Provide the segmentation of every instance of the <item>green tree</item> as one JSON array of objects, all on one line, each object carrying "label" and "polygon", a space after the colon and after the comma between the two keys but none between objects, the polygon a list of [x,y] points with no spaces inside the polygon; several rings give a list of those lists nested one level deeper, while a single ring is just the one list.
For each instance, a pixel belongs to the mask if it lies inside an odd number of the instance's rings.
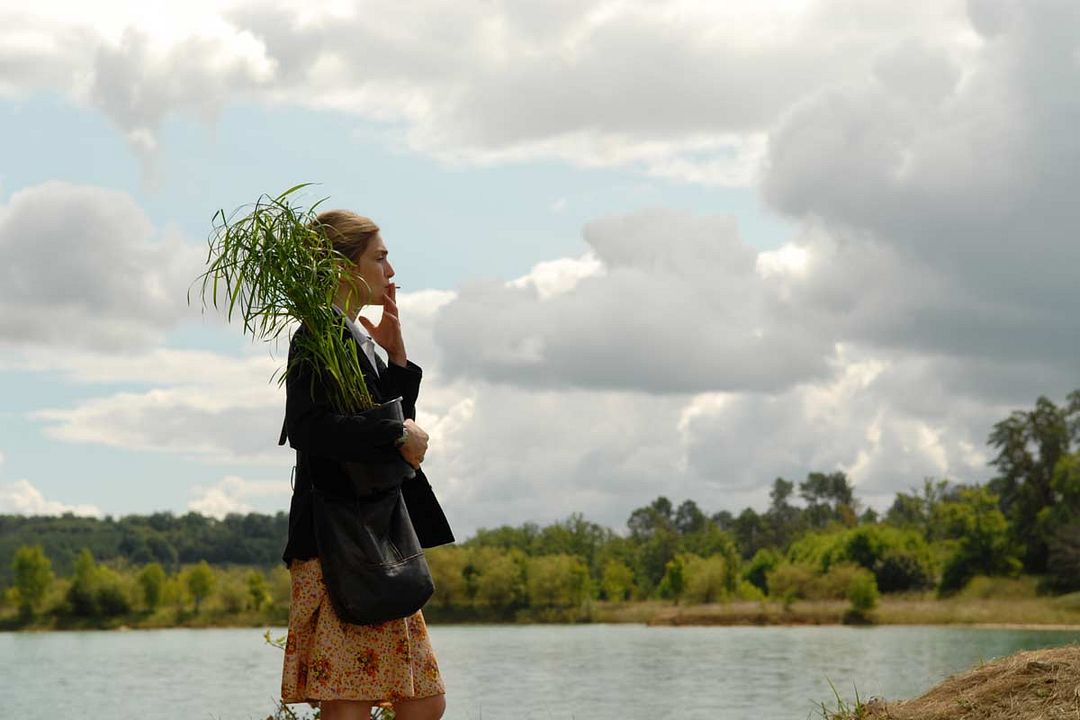
[{"label": "green tree", "polygon": [[671,527],[659,527],[645,539],[639,542],[635,559],[635,577],[638,585],[645,594],[651,594],[661,581],[666,571],[667,565],[680,549],[680,537]]},{"label": "green tree", "polygon": [[689,602],[696,603],[715,603],[729,597],[733,590],[728,564],[724,557],[717,555],[704,558],[693,556],[687,558],[684,573],[685,577],[682,597]]},{"label": "green tree", "polygon": [[780,550],[786,549],[792,540],[802,531],[804,524],[802,511],[790,503],[790,499],[794,491],[794,483],[778,477],[774,481],[770,494],[770,506],[765,514],[764,523],[768,545]]},{"label": "green tree", "polygon": [[864,568],[859,568],[849,582],[847,593],[847,598],[851,604],[851,610],[860,615],[864,614],[876,607],[879,597],[879,590],[874,575]]},{"label": "green tree", "polygon": [[898,493],[885,516],[885,523],[895,527],[917,530],[928,541],[934,541],[943,537],[936,519],[940,504],[949,498],[949,480],[925,478],[921,494],[914,490],[909,493]]},{"label": "green tree", "polygon": [[14,584],[18,600],[19,612],[25,618],[30,618],[46,595],[54,579],[50,560],[41,545],[21,546],[17,549],[12,564]]},{"label": "green tree", "polygon": [[767,578],[768,574],[782,563],[782,556],[775,550],[771,548],[763,548],[758,550],[743,571],[743,575],[746,580],[767,595],[770,593]]},{"label": "green tree", "polygon": [[465,575],[465,569],[468,564],[469,549],[458,546],[443,546],[427,552],[427,559],[435,587],[435,592],[431,601],[437,607],[447,608],[458,607],[468,607],[470,600],[469,588]]},{"label": "green tree", "polygon": [[678,602],[684,591],[686,578],[686,558],[681,555],[677,555],[666,564],[665,571],[657,591],[660,597]]},{"label": "green tree", "polygon": [[510,609],[521,605],[525,599],[524,554],[520,551],[500,552],[490,548],[488,552],[474,552],[472,559],[464,572],[472,590],[475,604],[479,607],[493,609]]},{"label": "green tree", "polygon": [[560,607],[565,608],[581,606],[590,596],[591,590],[588,569],[580,558],[569,555],[549,555],[529,559],[527,563],[527,597],[531,607]]},{"label": "green tree", "polygon": [[250,605],[255,611],[259,611],[267,604],[271,601],[271,597],[268,584],[265,576],[260,570],[251,570],[246,577],[247,592]]},{"label": "green tree", "polygon": [[213,589],[216,580],[214,572],[205,559],[189,569],[186,579],[187,587],[195,601],[195,614],[199,613],[202,600],[206,598]]},{"label": "green tree", "polygon": [[152,562],[143,567],[137,578],[138,583],[142,591],[144,603],[148,610],[154,611],[161,605],[166,579],[166,574],[162,566],[156,562]]},{"label": "green tree", "polygon": [[831,473],[810,472],[807,479],[799,484],[800,496],[808,503],[803,515],[810,527],[823,528],[832,522],[840,522],[849,526],[856,522],[856,506],[853,487],[844,472],[838,471]]},{"label": "green tree", "polygon": [[620,602],[629,598],[633,588],[633,571],[624,563],[614,559],[610,559],[603,565],[601,584],[601,588],[606,599],[610,601]]},{"label": "green tree", "polygon": [[1080,451],[1063,455],[1056,465],[1052,480],[1052,488],[1054,495],[1054,504],[1040,512],[1039,521],[1042,531],[1048,539],[1048,554],[1047,573],[1043,583],[1048,590],[1059,592],[1071,592],[1080,589]]},{"label": "green tree", "polygon": [[67,593],[67,600],[70,611],[73,615],[81,617],[93,617],[99,615],[99,609],[97,603],[97,568],[92,552],[87,548],[83,548],[76,559],[72,581]]},{"label": "green tree", "polygon": [[659,532],[672,532],[675,528],[673,504],[665,496],[660,496],[649,505],[632,511],[631,515],[627,522],[632,538],[643,541],[647,540]]},{"label": "green tree", "polygon": [[1059,460],[1070,451],[1072,445],[1080,442],[1080,389],[1069,394],[1065,407],[1059,407],[1045,397],[1039,397],[1032,411],[1015,411],[1007,418],[994,425],[987,442],[999,452],[991,463],[999,472],[989,484],[989,489],[1000,497],[1000,507],[1011,523],[1011,535],[1015,543],[1023,548],[1023,567],[1030,573],[1041,574],[1046,571],[1049,548],[1048,528],[1039,522],[1040,512],[1054,503],[1053,474]]},{"label": "green tree", "polygon": [[675,513],[673,521],[676,531],[682,535],[688,535],[701,532],[705,529],[708,519],[693,500],[688,499],[681,503]]},{"label": "green tree", "polygon": [[743,558],[751,558],[760,549],[768,546],[769,538],[769,529],[766,520],[752,508],[747,507],[733,520],[731,531],[734,535],[740,552]]},{"label": "green tree", "polygon": [[75,616],[91,618],[120,616],[131,611],[132,603],[123,577],[109,567],[97,565],[89,548],[83,548],[75,562],[74,575],[66,597],[70,612]]},{"label": "green tree", "polygon": [[1010,535],[1008,522],[998,507],[998,497],[983,487],[960,488],[957,501],[943,502],[940,513],[948,538],[956,541],[956,549],[946,564],[940,586],[942,593],[948,593],[960,589],[973,575],[1016,575],[1022,567],[1017,548]]}]

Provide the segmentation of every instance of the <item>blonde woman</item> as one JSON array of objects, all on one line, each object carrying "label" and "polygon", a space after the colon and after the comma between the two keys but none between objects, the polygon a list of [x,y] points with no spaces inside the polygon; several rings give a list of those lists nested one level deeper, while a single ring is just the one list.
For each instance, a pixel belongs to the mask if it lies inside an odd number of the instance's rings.
[{"label": "blonde woman", "polygon": [[[413,420],[422,370],[407,357],[392,278],[395,274],[377,224],[351,211],[331,210],[318,215],[314,226],[328,237],[337,251],[354,262],[353,276],[341,281],[334,305],[344,316],[352,339],[359,343],[359,359],[366,383],[376,403],[402,396],[405,422],[338,414],[332,409],[319,374],[301,362],[288,375],[286,414],[279,445],[287,441],[296,451],[296,473],[289,517],[289,538],[282,557],[291,572],[292,598],[282,680],[282,701],[287,703],[306,702],[321,709],[321,720],[367,720],[374,704],[392,703],[397,720],[439,720],[445,711],[444,686],[422,613],[373,625],[356,625],[342,621],[333,610],[322,575],[312,523],[312,485],[332,496],[347,496],[353,492],[343,462],[362,462],[398,452],[416,471],[416,476],[400,488],[422,548],[448,543],[454,539],[443,512],[421,468],[429,437]],[[357,314],[363,305],[383,305],[382,317],[378,325]],[[289,368],[299,348],[294,337],[290,347]],[[387,354],[387,364],[373,351],[376,342]]]}]

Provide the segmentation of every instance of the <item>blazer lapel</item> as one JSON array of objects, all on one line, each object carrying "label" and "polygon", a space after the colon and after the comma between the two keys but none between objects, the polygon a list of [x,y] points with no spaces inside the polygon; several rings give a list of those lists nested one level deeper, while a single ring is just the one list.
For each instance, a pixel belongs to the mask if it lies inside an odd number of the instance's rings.
[{"label": "blazer lapel", "polygon": [[[380,375],[372,365],[360,344],[350,333],[350,338],[356,347],[357,354],[366,385],[373,399],[378,403],[384,402],[382,393],[379,386]],[[378,363],[378,356],[376,356]]]}]

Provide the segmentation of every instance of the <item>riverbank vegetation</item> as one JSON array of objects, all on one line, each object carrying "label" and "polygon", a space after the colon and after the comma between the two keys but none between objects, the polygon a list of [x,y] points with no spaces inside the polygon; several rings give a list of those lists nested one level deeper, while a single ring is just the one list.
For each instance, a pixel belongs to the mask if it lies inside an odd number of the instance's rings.
[{"label": "riverbank vegetation", "polygon": [[[483,529],[465,542],[428,552],[437,591],[424,612],[432,622],[563,622],[586,621],[723,624],[824,622],[1080,624],[1080,390],[1060,406],[1042,397],[1031,410],[1015,412],[994,426],[989,438],[996,475],[987,485],[965,485],[934,478],[898,495],[884,514],[864,507],[844,472],[810,472],[803,481],[773,480],[768,509],[706,512],[692,499],[676,504],[662,496],[632,512],[623,531],[606,528],[579,515],[543,527],[533,524]],[[195,514],[158,514],[118,518],[0,516],[0,627],[13,628],[284,624],[288,614],[289,576],[279,558],[288,528],[285,513],[234,515],[219,520]]]}]

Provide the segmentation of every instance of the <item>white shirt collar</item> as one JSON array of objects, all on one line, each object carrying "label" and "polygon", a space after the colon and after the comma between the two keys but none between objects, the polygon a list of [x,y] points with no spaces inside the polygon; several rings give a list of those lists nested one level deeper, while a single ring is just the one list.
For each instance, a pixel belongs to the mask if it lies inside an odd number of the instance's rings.
[{"label": "white shirt collar", "polygon": [[362,350],[369,361],[377,376],[379,375],[378,364],[376,358],[375,343],[371,337],[361,325],[355,322],[350,318],[334,303],[333,309],[343,317],[350,332],[354,338],[359,344]]},{"label": "white shirt collar", "polygon": [[350,331],[353,335],[362,345],[366,342],[373,342],[371,337],[364,327],[345,314],[343,310],[334,303],[333,309],[343,316]]}]

